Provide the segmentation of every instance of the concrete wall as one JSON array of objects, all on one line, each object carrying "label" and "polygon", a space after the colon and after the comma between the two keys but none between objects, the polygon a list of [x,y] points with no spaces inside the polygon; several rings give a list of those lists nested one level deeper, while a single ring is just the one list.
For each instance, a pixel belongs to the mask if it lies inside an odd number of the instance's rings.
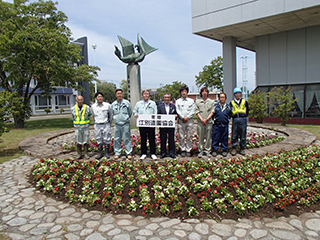
[{"label": "concrete wall", "polygon": [[312,27],[274,34],[257,37],[256,65],[257,77],[257,86],[292,84],[303,84],[320,82],[320,26]]},{"label": "concrete wall", "polygon": [[258,19],[275,15],[285,13],[302,9],[319,5],[319,0],[230,0],[226,1],[218,0],[192,0],[192,29],[194,33],[210,29],[217,28],[240,23]]}]

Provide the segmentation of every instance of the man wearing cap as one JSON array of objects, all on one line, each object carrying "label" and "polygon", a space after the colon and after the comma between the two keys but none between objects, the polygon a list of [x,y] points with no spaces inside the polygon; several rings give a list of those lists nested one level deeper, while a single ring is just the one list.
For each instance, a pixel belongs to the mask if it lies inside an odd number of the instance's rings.
[{"label": "man wearing cap", "polygon": [[[200,91],[200,94],[201,98],[196,100],[195,107],[195,113],[198,117],[198,125],[197,125],[199,140],[199,152],[198,157],[200,157],[201,158],[205,153],[208,157],[210,156],[211,148],[211,143],[212,125],[213,105],[214,105],[213,101],[209,97],[208,99],[209,91],[206,87],[202,87]],[[206,139],[206,143],[204,145],[204,138]]]},{"label": "man wearing cap", "polygon": [[[139,127],[139,131],[141,139],[141,155],[140,160],[144,160],[147,156],[147,139],[148,137],[150,148],[150,154],[152,159],[155,160],[157,159],[156,153],[155,138],[155,128],[153,127]],[[157,114],[157,107],[155,102],[149,99],[150,98],[150,94],[149,90],[143,90],[142,93],[142,98],[144,99],[137,102],[133,111],[133,115],[137,118],[138,118],[139,114]]]},{"label": "man wearing cap", "polygon": [[212,135],[212,150],[213,148],[212,156],[215,157],[217,156],[217,150],[219,149],[219,145],[221,144],[222,154],[223,157],[227,157],[228,143],[228,136],[229,130],[228,125],[229,127],[229,121],[231,114],[231,109],[230,105],[226,103],[227,98],[226,94],[222,92],[222,93],[219,94],[219,102],[215,104],[213,111],[214,115],[213,116],[214,119]]},{"label": "man wearing cap", "polygon": [[99,153],[95,159],[100,160],[103,156],[103,144],[104,146],[105,153],[104,157],[109,158],[109,154],[108,154],[110,142],[111,142],[111,124],[113,116],[112,113],[111,105],[107,102],[103,102],[104,95],[100,92],[95,93],[95,99],[98,101],[92,105],[92,109],[94,121],[95,122],[94,127],[95,138],[98,144],[98,147]]},{"label": "man wearing cap", "polygon": [[76,103],[77,103],[73,108],[72,106],[71,112],[75,129],[75,142],[77,143],[76,148],[77,146],[77,159],[81,159],[82,157],[82,145],[84,145],[84,155],[85,159],[89,158],[88,154],[89,134],[89,130],[90,116],[92,115],[90,106],[83,104],[83,97],[79,94],[76,98]]},{"label": "man wearing cap", "polygon": [[195,112],[195,103],[193,99],[187,97],[189,89],[185,84],[184,86],[183,86],[179,89],[181,96],[176,102],[176,110],[178,115],[178,119],[177,126],[179,138],[179,143],[181,152],[181,156],[184,157],[186,156],[189,157],[191,156],[192,144],[193,126],[193,122],[194,122],[192,118]]},{"label": "man wearing cap", "polygon": [[232,150],[231,153],[233,156],[237,154],[236,148],[238,144],[238,140],[240,137],[240,152],[238,152],[242,155],[246,155],[244,149],[246,146],[247,123],[247,119],[249,112],[249,108],[248,103],[245,99],[241,98],[242,94],[242,92],[240,88],[236,87],[233,92],[234,94],[234,98],[231,102],[230,105],[232,109],[232,138],[231,142],[232,146]]},{"label": "man wearing cap", "polygon": [[132,151],[131,135],[130,124],[130,119],[132,112],[132,107],[129,101],[124,99],[123,98],[123,90],[121,89],[116,89],[115,91],[115,95],[117,99],[111,104],[112,108],[114,123],[114,145],[115,159],[118,159],[120,156],[122,147],[121,146],[121,138],[122,138],[124,146],[125,146],[125,152],[128,159],[132,159],[131,153]]}]

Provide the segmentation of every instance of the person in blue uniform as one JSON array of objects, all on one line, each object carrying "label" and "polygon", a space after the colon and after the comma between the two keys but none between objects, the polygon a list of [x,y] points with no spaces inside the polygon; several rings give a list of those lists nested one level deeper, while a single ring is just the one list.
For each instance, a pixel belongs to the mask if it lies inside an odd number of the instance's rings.
[{"label": "person in blue uniform", "polygon": [[219,102],[215,104],[213,112],[214,113],[213,118],[214,120],[212,134],[212,156],[215,157],[217,156],[217,150],[219,149],[219,145],[221,144],[222,154],[223,158],[227,156],[228,144],[228,132],[229,120],[231,116],[231,109],[230,105],[226,103],[227,97],[225,93],[220,93],[219,98]]}]

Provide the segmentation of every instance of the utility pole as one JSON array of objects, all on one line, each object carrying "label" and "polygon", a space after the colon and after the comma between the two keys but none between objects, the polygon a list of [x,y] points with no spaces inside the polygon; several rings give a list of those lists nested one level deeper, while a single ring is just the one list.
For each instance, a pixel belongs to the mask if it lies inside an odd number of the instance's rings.
[{"label": "utility pole", "polygon": [[242,95],[245,100],[249,99],[248,98],[247,89],[248,80],[247,77],[247,60],[248,56],[242,56],[240,57],[242,60]]}]

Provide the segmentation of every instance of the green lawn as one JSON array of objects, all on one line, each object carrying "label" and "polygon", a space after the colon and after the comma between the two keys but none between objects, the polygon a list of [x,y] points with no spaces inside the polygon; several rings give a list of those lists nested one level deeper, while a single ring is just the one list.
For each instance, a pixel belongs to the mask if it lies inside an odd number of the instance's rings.
[{"label": "green lawn", "polygon": [[[318,125],[310,125],[294,124],[287,124],[286,127],[291,127],[307,131],[313,133],[315,136],[316,134],[317,140],[320,140],[320,126]],[[277,124],[267,123],[265,124],[272,125],[278,125],[278,126],[281,124]]]},{"label": "green lawn", "polygon": [[313,133],[315,136],[316,134],[317,140],[320,140],[320,126],[318,125],[309,125],[293,124],[287,124],[287,127],[292,127],[300,129]]},{"label": "green lawn", "polygon": [[18,144],[24,139],[29,137],[35,135],[45,132],[73,127],[73,124],[71,118],[50,118],[52,119],[34,120],[30,120],[26,121],[24,129],[14,129],[12,124],[8,124],[7,128],[11,129],[9,132],[5,133],[1,136],[0,149],[0,163],[16,158],[25,154],[18,148]]}]

